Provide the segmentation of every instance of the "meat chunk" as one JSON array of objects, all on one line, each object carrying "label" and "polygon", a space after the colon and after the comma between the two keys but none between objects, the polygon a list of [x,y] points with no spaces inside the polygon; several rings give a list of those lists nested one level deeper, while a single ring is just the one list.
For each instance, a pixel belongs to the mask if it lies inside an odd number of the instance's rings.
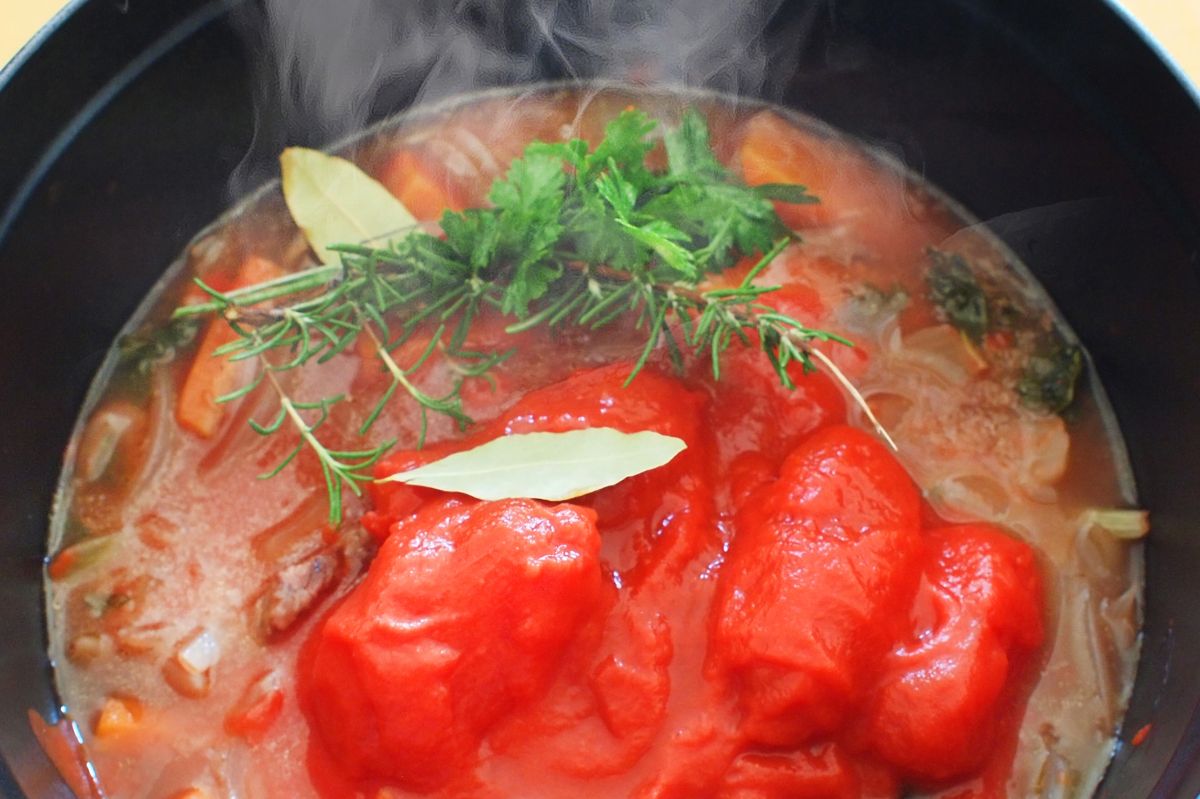
[{"label": "meat chunk", "polygon": [[340,556],[338,551],[327,549],[315,553],[299,561],[284,567],[269,579],[254,606],[254,625],[259,635],[266,641],[285,634],[314,607],[318,600],[335,586],[339,574]]}]

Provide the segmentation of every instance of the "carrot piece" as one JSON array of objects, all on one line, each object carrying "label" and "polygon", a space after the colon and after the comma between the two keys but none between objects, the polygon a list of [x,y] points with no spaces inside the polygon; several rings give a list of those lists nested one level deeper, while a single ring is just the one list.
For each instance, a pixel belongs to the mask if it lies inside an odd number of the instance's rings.
[{"label": "carrot piece", "polygon": [[247,688],[236,706],[226,717],[224,726],[227,733],[241,737],[253,743],[261,739],[279,716],[283,706],[284,697],[278,682],[278,677],[273,673],[267,673],[255,679]]},{"label": "carrot piece", "polygon": [[743,176],[747,184],[752,186],[775,183],[799,184],[807,187],[809,193],[821,198],[819,204],[801,205],[776,202],[776,210],[785,223],[794,228],[807,228],[828,224],[836,216],[828,193],[834,181],[836,164],[831,161],[827,146],[817,137],[803,132],[771,112],[765,111],[752,116],[745,124],[739,154]]},{"label": "carrot piece", "polygon": [[53,580],[61,580],[73,572],[79,561],[79,552],[73,547],[68,547],[52,556],[47,567],[47,574]]},{"label": "carrot piece", "polygon": [[51,557],[46,567],[47,575],[53,580],[65,579],[75,573],[80,569],[96,563],[100,557],[104,556],[113,540],[106,536],[93,536],[84,539],[61,550]]},{"label": "carrot piece", "polygon": [[1153,725],[1148,723],[1139,728],[1132,737],[1130,742],[1132,746],[1136,747],[1142,745],[1146,740],[1148,738]]},{"label": "carrot piece", "polygon": [[194,787],[189,787],[171,795],[168,799],[210,799],[209,794],[204,790]]},{"label": "carrot piece", "polygon": [[137,728],[140,710],[133,701],[110,697],[105,700],[95,723],[94,731],[97,738],[112,738],[121,736],[130,732]]},{"label": "carrot piece", "polygon": [[384,167],[380,180],[408,209],[420,221],[436,221],[445,210],[461,211],[465,206],[440,171],[412,151],[400,150]]},{"label": "carrot piece", "polygon": [[54,724],[48,723],[36,710],[28,709],[28,719],[33,733],[44,752],[73,794],[80,799],[95,799],[103,795],[87,768],[88,758],[69,718],[64,717]]},{"label": "carrot piece", "polygon": [[[209,323],[181,389],[176,408],[176,419],[181,426],[204,438],[212,438],[224,416],[225,408],[216,402],[217,398],[237,388],[244,365],[214,354],[217,349],[236,340],[237,334],[223,320],[215,319]],[[233,288],[244,287],[282,276],[283,270],[271,260],[252,255],[243,262]]]}]

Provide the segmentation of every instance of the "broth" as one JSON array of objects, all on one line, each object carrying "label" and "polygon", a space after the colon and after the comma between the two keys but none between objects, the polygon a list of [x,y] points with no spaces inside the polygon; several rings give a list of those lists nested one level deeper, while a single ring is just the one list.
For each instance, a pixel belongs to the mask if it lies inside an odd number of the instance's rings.
[{"label": "broth", "polygon": [[[855,348],[825,346],[897,442],[897,458],[923,493],[922,529],[976,521],[996,524],[1037,553],[1045,632],[1025,676],[1014,666],[987,763],[947,779],[932,779],[863,744],[853,722],[793,738],[746,732],[751,672],[713,684],[713,662],[752,642],[717,644],[734,569],[749,568],[737,543],[736,480],[751,454],[773,463],[842,417],[869,431],[863,412],[823,376],[805,376],[793,394],[763,376],[745,352],[731,348],[722,381],[690,360],[677,375],[661,346],[624,396],[669,416],[697,403],[692,460],[705,477],[706,494],[659,489],[652,501],[618,486],[579,501],[600,515],[599,569],[611,632],[582,625],[541,687],[487,723],[462,772],[432,780],[332,779],[330,744],[312,740],[322,712],[300,689],[324,629],[362,584],[394,517],[348,494],[342,527],[327,525],[320,470],[305,454],[268,481],[255,478],[288,453],[293,441],[255,434],[246,421],[271,417],[274,397],[265,390],[199,415],[181,414],[200,351],[213,345],[205,328],[168,337],[162,333],[169,310],[198,297],[191,276],[228,289],[257,262],[258,279],[316,264],[274,186],[255,196],[198,238],[128,329],[138,334],[108,359],[69,450],[51,536],[47,583],[50,649],[64,706],[83,729],[86,752],[107,795],[117,797],[469,796],[792,796],[785,787],[754,789],[738,782],[758,757],[851,758],[855,780],[803,796],[1088,796],[1104,772],[1130,691],[1139,650],[1141,548],[1084,522],[1090,509],[1133,505],[1135,499],[1119,435],[1087,359],[1078,393],[1061,414],[1030,408],[1029,359],[1069,351],[1071,336],[1042,290],[999,242],[935,189],[863,145],[793,112],[714,97],[640,90],[552,88],[470,98],[384,124],[348,144],[343,152],[395,192],[419,219],[435,219],[444,206],[480,207],[488,186],[532,140],[600,139],[605,124],[631,104],[669,122],[691,105],[707,117],[717,156],[751,183],[803,182],[823,198],[820,205],[779,206],[782,219],[803,234],[757,277],[760,285],[778,285],[790,312],[854,340]],[[538,402],[592,401],[580,381],[636,360],[645,336],[628,324],[591,331],[533,329],[489,381],[468,379],[463,388],[464,409],[486,429],[499,430]],[[299,399],[346,393],[326,424],[338,441],[349,440],[386,384],[367,353],[353,347],[292,379]],[[652,722],[584,712],[570,722],[546,720],[572,703],[571,654],[588,634],[604,655],[633,664],[622,709],[663,704]],[[962,278],[962,268],[1002,322],[972,336],[937,297],[936,276]],[[389,403],[371,435],[397,439],[400,454],[415,449],[423,424],[412,402]],[[452,451],[481,436],[435,416],[427,429],[432,453]],[[414,374],[429,392],[444,391],[455,377],[453,365],[434,357]],[[482,319],[473,346],[499,347],[505,323],[496,313]],[[429,344],[429,334],[400,345],[396,362],[413,363]],[[736,726],[747,745],[694,743],[703,734],[721,740],[724,725]],[[710,287],[738,285],[745,265],[711,276]],[[429,169],[431,189],[412,185],[418,169]],[[704,504],[703,521],[679,521]]]}]

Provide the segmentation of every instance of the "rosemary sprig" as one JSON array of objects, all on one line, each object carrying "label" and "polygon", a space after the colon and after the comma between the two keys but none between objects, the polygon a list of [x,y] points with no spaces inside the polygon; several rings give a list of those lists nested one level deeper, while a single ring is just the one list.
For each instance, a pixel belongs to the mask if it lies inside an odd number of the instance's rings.
[{"label": "rosemary sprig", "polygon": [[[271,474],[285,467],[304,446],[317,454],[329,493],[331,521],[341,521],[343,488],[354,492],[392,442],[351,452],[328,450],[316,435],[337,398],[302,404],[287,395],[277,374],[331,359],[365,335],[391,381],[359,429],[364,436],[398,392],[408,396],[420,408],[422,444],[430,411],[449,417],[462,429],[472,422],[462,410],[460,391],[464,380],[483,376],[511,353],[480,353],[467,348],[473,323],[485,307],[511,316],[510,334],[538,327],[578,326],[596,330],[625,317],[646,333],[646,341],[628,379],[632,380],[661,346],[680,369],[686,352],[709,359],[714,378],[720,379],[722,354],[735,342],[760,348],[785,386],[792,387],[791,364],[814,370],[813,355],[852,390],[830,360],[811,347],[820,341],[852,345],[839,335],[811,328],[762,300],[778,288],[754,282],[794,237],[777,217],[772,201],[816,202],[801,186],[748,187],[738,182],[713,155],[704,118],[689,110],[678,128],[664,132],[669,168],[655,173],[646,164],[656,123],[641,112],[627,110],[608,125],[604,139],[591,151],[584,141],[533,144],[490,189],[490,206],[443,215],[441,237],[417,228],[382,246],[347,243],[333,247],[341,261],[224,294],[200,283],[211,300],[175,310],[176,320],[216,312],[240,335],[217,353],[235,360],[256,358],[263,365],[257,378],[223,400],[244,396],[267,378],[280,398],[280,412],[270,425],[254,425],[264,435],[278,431],[288,419],[301,437],[299,445]],[[436,351],[453,366],[457,379],[447,395],[430,396],[411,377]],[[753,251],[763,255],[736,287],[703,290],[702,281]],[[422,326],[435,332],[416,362],[401,366],[392,354]]]},{"label": "rosemary sprig", "polygon": [[[341,523],[343,510],[342,503],[343,489],[348,488],[355,496],[361,496],[362,490],[359,484],[373,480],[371,469],[396,443],[392,440],[358,450],[332,450],[326,447],[315,434],[327,420],[331,406],[344,398],[340,395],[311,402],[300,402],[289,396],[270,367],[264,367],[264,374],[279,398],[280,411],[270,424],[262,425],[251,420],[250,424],[255,431],[264,436],[276,433],[287,420],[301,436],[301,442],[273,468],[259,477],[266,480],[278,474],[307,446],[314,452],[321,467],[329,502],[329,519],[332,524]],[[318,415],[315,421],[309,421],[303,416],[302,411],[315,411]]]}]

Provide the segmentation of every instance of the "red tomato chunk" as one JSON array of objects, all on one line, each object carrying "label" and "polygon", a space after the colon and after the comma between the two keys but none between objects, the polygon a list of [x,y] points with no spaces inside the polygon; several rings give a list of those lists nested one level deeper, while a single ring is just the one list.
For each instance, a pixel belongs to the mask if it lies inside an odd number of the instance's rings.
[{"label": "red tomato chunk", "polygon": [[431,790],[470,767],[484,733],[504,714],[545,689],[546,683],[581,618],[596,604],[602,589],[597,559],[599,540],[592,513],[568,505],[550,507],[527,500],[482,503],[450,500],[433,503],[406,521],[385,543],[365,581],[323,624],[314,643],[305,687],[319,737],[350,778],[387,777],[405,787]]},{"label": "red tomato chunk", "polygon": [[898,797],[907,786],[939,789],[972,780],[999,796],[1042,637],[1042,588],[1031,548],[990,525],[939,526],[903,467],[875,437],[844,424],[845,407],[824,376],[797,374],[798,390],[786,398],[767,393],[751,413],[748,392],[767,389],[761,365],[730,359],[739,380],[714,386],[647,371],[623,389],[629,364],[592,369],[528,394],[467,439],[391,456],[377,468],[385,475],[507,433],[605,426],[678,435],[689,447],[670,464],[566,505],[525,500],[486,502],[391,483],[375,485],[365,523],[383,544],[364,581],[318,626],[301,663],[301,701],[315,734],[310,746],[310,773],[324,795],[486,797],[569,794],[570,786],[641,799],[838,799]]}]

